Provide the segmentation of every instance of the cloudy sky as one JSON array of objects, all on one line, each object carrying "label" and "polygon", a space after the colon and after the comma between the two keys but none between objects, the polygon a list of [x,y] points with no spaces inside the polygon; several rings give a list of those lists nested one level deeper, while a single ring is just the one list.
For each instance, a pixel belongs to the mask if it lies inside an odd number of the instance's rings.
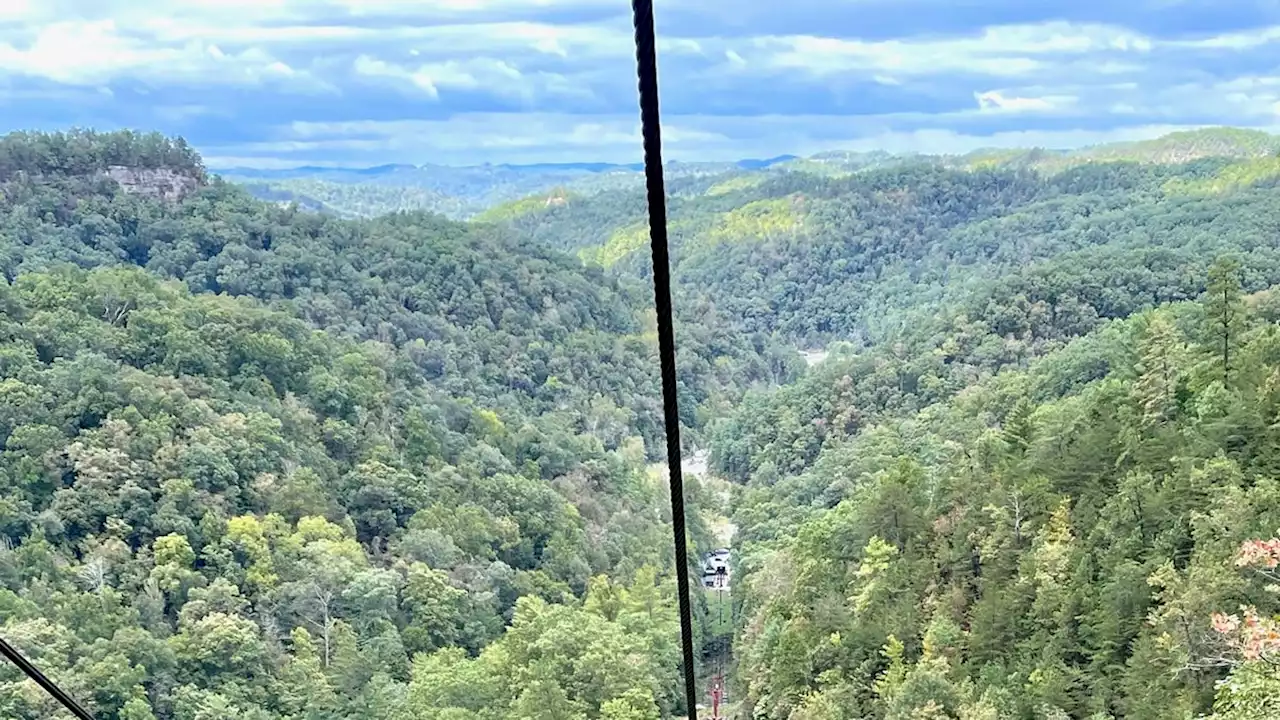
[{"label": "cloudy sky", "polygon": [[[0,0],[0,83],[6,128],[133,127],[182,134],[202,150],[211,166],[371,165],[392,162],[466,164],[485,162],[636,161],[640,159],[629,4],[626,0]],[[656,0],[667,156],[685,160],[735,159],[835,149],[962,151],[984,146],[1037,145],[1059,147],[1152,136],[1174,128],[1218,124],[1271,128],[1280,122],[1280,0]]]}]

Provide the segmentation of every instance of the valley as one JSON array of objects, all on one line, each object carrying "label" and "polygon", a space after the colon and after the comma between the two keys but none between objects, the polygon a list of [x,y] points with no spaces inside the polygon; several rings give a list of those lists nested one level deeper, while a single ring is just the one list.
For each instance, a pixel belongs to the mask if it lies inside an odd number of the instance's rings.
[{"label": "valley", "polygon": [[[671,168],[670,222],[691,566],[673,560],[644,200],[636,169],[625,166],[325,169],[219,176],[184,141],[142,133],[12,134],[0,148],[0,632],[105,720],[346,720],[654,720],[684,716],[675,576],[691,574],[701,690],[720,683],[721,717],[743,720],[976,720],[1086,718],[1261,720],[1280,689],[1274,542],[1280,522],[1280,138],[1224,127],[1072,151],[1018,150],[935,157],[848,153]],[[0,716],[58,718],[54,704],[8,666],[0,670]],[[723,547],[728,589],[702,587],[704,557]]]}]

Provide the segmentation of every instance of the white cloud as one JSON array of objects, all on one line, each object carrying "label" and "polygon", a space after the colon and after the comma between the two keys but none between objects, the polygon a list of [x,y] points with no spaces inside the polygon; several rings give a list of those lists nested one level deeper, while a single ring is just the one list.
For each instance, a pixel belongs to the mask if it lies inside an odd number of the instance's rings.
[{"label": "white cloud", "polygon": [[1137,107],[1142,115],[1150,119],[1174,119],[1186,117],[1216,117],[1221,124],[1256,124],[1270,121],[1273,104],[1280,99],[1280,79],[1272,77],[1245,76],[1228,80],[1213,82],[1182,82],[1154,88],[1148,88],[1119,97]]},{"label": "white cloud", "polygon": [[39,28],[29,46],[23,47],[0,41],[0,72],[44,79],[72,86],[98,86],[123,77],[133,78],[147,82],[194,82],[212,85],[254,85],[270,81],[288,81],[291,90],[314,91],[325,87],[261,49],[251,48],[235,52],[226,52],[216,44],[193,41],[178,45],[159,45],[145,42],[122,31],[114,20],[101,20],[55,22]]},{"label": "white cloud", "polygon": [[702,54],[704,51],[702,43],[696,39],[671,36],[659,36],[657,43],[658,52],[662,54]]},{"label": "white cloud", "polygon": [[533,17],[551,10],[618,7],[616,0],[168,0],[0,0],[0,20],[11,6],[22,8],[22,19],[91,19],[112,18],[135,25],[154,18],[165,18],[215,27],[271,27],[304,26],[327,22],[342,26],[377,25],[387,20],[407,20],[412,27],[445,22],[487,20],[497,17],[513,20]]},{"label": "white cloud", "polygon": [[442,91],[455,90],[484,93],[531,103],[540,98],[555,97],[569,97],[590,98],[590,89],[559,74],[540,71],[526,74],[514,64],[498,58],[484,57],[423,63],[412,66],[389,62],[362,54],[353,61],[353,69],[360,76],[389,79],[422,92],[432,99],[440,99]]},{"label": "white cloud", "polygon": [[[558,147],[581,148],[627,146],[639,154],[641,138],[635,117],[623,116],[585,116],[550,113],[467,113],[440,120],[362,121],[340,122],[294,122],[286,129],[295,139],[290,149],[334,149],[350,142],[373,143],[385,149],[416,149],[421,152],[479,149],[525,149]],[[280,150],[280,143],[272,143],[269,149]],[[265,149],[247,144],[246,148]],[[431,162],[429,154],[423,160]]]},{"label": "white cloud", "polygon": [[41,29],[30,46],[23,50],[8,44],[0,44],[0,68],[10,72],[39,76],[67,84],[96,84],[117,71],[135,69],[178,60],[177,53],[168,49],[151,49],[135,46],[119,36],[114,21],[107,20],[84,23],[78,22],[53,23]]},{"label": "white cloud", "polygon": [[140,21],[135,27],[149,35],[156,42],[182,43],[194,40],[210,40],[223,43],[288,45],[293,44],[369,39],[383,33],[373,29],[350,26],[322,25],[286,25],[246,24],[243,17],[222,22],[196,17],[177,17],[151,16]]},{"label": "white cloud", "polygon": [[0,0],[0,20],[22,19],[30,15],[32,11],[32,4],[30,0]]},{"label": "white cloud", "polygon": [[1152,49],[1154,43],[1143,35],[1113,26],[1057,22],[1031,25],[1011,25],[990,27],[975,36],[900,40],[868,41],[806,35],[761,37],[755,40],[755,46],[762,54],[766,63],[780,69],[805,71],[818,75],[830,75],[862,70],[901,75],[933,75],[958,72],[978,73],[995,76],[1016,76],[1040,72],[1061,55],[1080,56],[1103,52],[1146,53]]},{"label": "white cloud", "polygon": [[[273,24],[253,16],[219,19],[155,15],[142,18],[132,26],[154,45],[171,45],[198,41],[232,45],[305,49],[309,52],[321,52],[321,48],[359,48],[364,51],[393,45],[409,46],[420,54],[445,59],[458,59],[472,55],[498,55],[530,52],[571,62],[580,62],[592,57],[631,57],[631,33],[623,24],[562,26],[535,22],[496,22],[484,23],[412,24],[399,17],[397,25]],[[686,52],[690,46],[686,43],[678,46]]]},{"label": "white cloud", "polygon": [[604,7],[617,7],[615,0],[432,0],[428,3],[421,0],[333,0],[333,2],[317,2],[316,5],[331,5],[341,7],[355,15],[380,14],[389,13],[430,16],[445,12],[461,14],[468,13],[483,13],[499,11],[510,13],[534,10]]},{"label": "white cloud", "polygon": [[[120,0],[0,0],[0,91],[15,125],[47,120],[49,107],[66,107],[67,123],[100,118],[103,125],[153,123],[168,132],[204,128],[197,140],[223,157],[289,157],[314,162],[365,154],[371,162],[486,159],[637,159],[632,32],[627,4],[618,0]],[[812,152],[875,138],[891,143],[942,142],[936,132],[966,133],[1050,124],[1159,126],[1211,121],[1260,124],[1274,121],[1280,90],[1271,48],[1280,40],[1280,26],[1188,37],[1144,33],[1116,25],[1067,21],[998,25],[958,33],[928,32],[947,23],[922,22],[897,37],[859,39],[857,25],[813,24],[794,5],[762,12],[766,0],[747,0],[731,18],[711,0],[658,0],[662,61],[666,138],[672,158],[693,159]],[[219,146],[215,119],[197,106],[234,118],[238,136],[261,133],[258,146]],[[332,123],[293,127],[290,120],[373,117],[419,119],[337,131]],[[334,92],[322,111],[297,93]],[[981,20],[979,7],[953,20]],[[150,92],[147,108],[128,90]],[[821,0],[789,0],[813,10]]]},{"label": "white cloud", "polygon": [[[235,163],[221,160],[210,165],[254,165],[248,160],[259,156],[271,163],[291,156],[293,166],[310,162],[309,158],[327,158],[349,151],[376,152],[383,157],[418,163],[517,162],[548,162],[585,159],[632,163],[642,160],[642,139],[637,115],[582,115],[537,112],[517,114],[495,113],[467,113],[440,120],[321,122],[296,122],[279,129],[279,140],[206,149],[209,157],[236,158]],[[704,119],[675,117],[663,124],[664,144],[677,157],[684,152],[688,158],[697,148],[725,146],[735,142],[729,135],[705,126]]]},{"label": "white cloud", "polygon": [[[721,132],[717,132],[680,125],[678,119],[676,124],[663,123],[662,136],[664,143],[670,143],[676,145],[683,145],[695,143],[715,143],[732,142],[732,138]],[[639,137],[640,128],[636,127],[636,136]]]},{"label": "white cloud", "polygon": [[[263,170],[296,168],[299,164],[298,160],[287,157],[268,157],[257,155],[219,155],[206,153],[202,156],[207,167],[219,169],[242,168],[264,169]],[[308,164],[314,167],[366,167],[368,162],[352,161],[310,160]]]},{"label": "white cloud", "polygon": [[477,89],[491,82],[502,84],[519,83],[523,78],[521,72],[505,61],[491,58],[478,58],[467,61],[450,61],[423,66],[422,70],[434,79],[438,86],[447,86],[468,89]]},{"label": "white cloud", "polygon": [[967,134],[948,129],[929,129],[910,131],[892,131],[839,143],[835,147],[839,149],[858,151],[882,150],[892,152],[915,152],[929,154],[961,154],[977,150],[995,148],[999,149],[1037,147],[1053,149],[1069,149],[1114,142],[1124,142],[1150,139],[1176,131],[1194,129],[1200,126],[1186,125],[1142,125],[1117,129],[1097,130],[1028,130],[999,132],[988,134]]},{"label": "white cloud", "polygon": [[585,56],[613,55],[630,57],[634,53],[631,36],[625,27],[612,27],[589,25],[567,25],[561,26],[539,23],[517,22],[476,25],[447,25],[425,28],[421,31],[425,51],[434,51],[430,44],[436,44],[451,53],[476,53],[493,54],[508,49],[524,49],[561,57],[581,59]]},{"label": "white cloud", "polygon": [[1061,108],[1074,103],[1077,98],[1070,96],[1023,97],[1007,94],[999,89],[985,92],[973,94],[980,111],[1006,112],[1047,111]]},{"label": "white cloud", "polygon": [[1227,33],[1190,40],[1168,41],[1165,46],[1198,49],[1247,50],[1280,41],[1280,24],[1244,31]]},{"label": "white cloud", "polygon": [[1236,92],[1280,89],[1280,76],[1260,76],[1252,75],[1237,77],[1222,83],[1218,87],[1228,91]]},{"label": "white cloud", "polygon": [[439,91],[432,78],[424,73],[407,69],[402,66],[390,63],[361,54],[353,63],[353,70],[359,75],[375,78],[387,78],[405,83],[420,90],[432,99],[438,99]]}]

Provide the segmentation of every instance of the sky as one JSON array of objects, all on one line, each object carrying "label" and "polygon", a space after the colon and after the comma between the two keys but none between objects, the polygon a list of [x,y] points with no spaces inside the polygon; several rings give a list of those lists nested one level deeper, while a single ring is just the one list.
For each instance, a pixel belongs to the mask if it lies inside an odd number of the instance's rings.
[{"label": "sky", "polygon": [[[209,167],[367,166],[390,163],[638,162],[641,158],[630,7],[626,0],[0,0],[0,91],[5,129],[130,128],[183,135],[204,154]],[[1175,129],[1221,124],[1269,129],[1280,127],[1280,0],[655,0],[666,157],[686,161],[743,159],[834,150],[964,152],[982,147],[1038,146],[1060,148],[1156,136]]]}]

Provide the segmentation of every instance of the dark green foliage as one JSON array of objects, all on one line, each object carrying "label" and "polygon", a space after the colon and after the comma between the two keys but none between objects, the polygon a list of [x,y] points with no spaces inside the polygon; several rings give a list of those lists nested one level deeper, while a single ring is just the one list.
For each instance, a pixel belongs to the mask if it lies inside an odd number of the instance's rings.
[{"label": "dark green foliage", "polygon": [[[676,283],[689,291],[715,297],[728,320],[745,332],[777,333],[804,347],[837,339],[882,344],[918,341],[957,322],[977,323],[1040,354],[1051,343],[1091,331],[1107,319],[1121,318],[1154,305],[1197,297],[1205,286],[1208,261],[1220,254],[1235,251],[1243,262],[1242,286],[1253,291],[1279,281],[1277,251],[1270,241],[1280,209],[1268,183],[1242,185],[1231,192],[1187,195],[1165,189],[1171,180],[1211,177],[1224,161],[1202,160],[1184,165],[1167,166],[1133,163],[1088,164],[1049,174],[1023,169],[959,170],[935,162],[898,164],[833,179],[803,172],[768,172],[756,184],[741,184],[724,193],[707,192],[707,184],[674,187],[670,210]],[[628,247],[613,269],[647,275],[644,247],[609,242],[645,219],[641,193],[632,190],[568,198],[566,203],[537,208],[508,221],[524,234],[560,248],[607,248],[606,258]]]},{"label": "dark green foliage", "polygon": [[1205,334],[1216,349],[1215,358],[1221,366],[1223,387],[1230,387],[1232,375],[1232,356],[1237,347],[1245,318],[1245,312],[1239,276],[1241,270],[1239,262],[1233,258],[1225,258],[1217,261],[1209,268],[1209,280],[1205,295]]},{"label": "dark green foliage", "polygon": [[[739,635],[740,681],[758,717],[787,717],[809,692],[863,698],[865,717],[954,717],[1000,709],[994,717],[1180,717],[1209,710],[1221,671],[1203,663],[1218,656],[1209,615],[1252,603],[1266,616],[1280,610],[1274,597],[1233,570],[1230,560],[1245,539],[1271,536],[1280,517],[1280,493],[1273,479],[1276,445],[1272,394],[1280,362],[1277,328],[1247,315],[1243,300],[1226,296],[1232,310],[1232,381],[1223,385],[1221,333],[1189,341],[1181,326],[1198,333],[1197,315],[1219,329],[1222,303],[1209,292],[1204,310],[1190,303],[1134,318],[1034,362],[1027,371],[1001,373],[913,416],[881,411],[880,420],[853,436],[829,441],[803,472],[751,476],[736,513],[748,577],[747,617]],[[1111,371],[1093,382],[1065,386],[1052,377],[1082,353],[1109,356]],[[813,695],[800,710],[834,718]],[[1144,359],[1136,368],[1117,361],[1136,351]],[[796,405],[800,385],[777,396]],[[939,624],[955,629],[940,643]],[[1215,268],[1213,284],[1229,284]]]},{"label": "dark green foliage", "polygon": [[[405,350],[371,340],[361,343],[313,331],[300,321],[227,296],[197,295],[131,268],[22,274],[3,294],[0,352],[4,355],[0,525],[11,548],[0,556],[7,594],[25,609],[6,614],[6,632],[26,648],[42,647],[32,632],[65,633],[65,659],[43,663],[107,717],[122,717],[131,699],[151,697],[158,717],[182,717],[181,704],[263,709],[264,717],[294,717],[267,689],[311,662],[310,677],[335,689],[334,718],[356,710],[373,666],[407,681],[410,654],[456,645],[476,651],[498,638],[518,596],[538,587],[560,601],[582,593],[595,572],[627,577],[643,565],[669,566],[656,489],[642,471],[643,453],[607,452],[595,438],[573,435],[550,417],[501,416],[441,394],[425,382]],[[150,664],[105,653],[128,632],[139,632],[173,657],[168,663]],[[298,631],[308,633],[316,660],[301,652]],[[120,692],[107,695],[106,677],[119,674]],[[296,627],[291,644],[278,635]],[[15,717],[40,716],[26,708]]]},{"label": "dark green foliage", "polygon": [[[666,499],[659,474],[647,466],[663,445],[642,196],[621,175],[616,189],[563,189],[495,209],[471,225],[416,211],[356,221],[263,202],[205,172],[186,144],[156,136],[79,133],[8,136],[0,148],[0,630],[107,720],[426,718],[449,720],[651,720],[683,714]],[[1275,673],[1247,662],[1228,672],[1208,618],[1248,603],[1267,616],[1280,611],[1275,595],[1229,564],[1239,545],[1280,528],[1280,305],[1275,192],[1265,166],[1243,176],[1225,159],[1171,166],[1084,162],[1091,154],[1028,153],[919,161],[835,154],[757,172],[681,167],[672,185],[680,401],[687,445],[709,446],[715,479],[689,477],[686,500],[694,549],[709,548],[714,511],[732,512],[734,587],[722,608],[696,598],[696,633],[706,661],[726,660],[740,717],[765,720],[1191,717],[1211,711],[1251,720],[1269,707]],[[1209,132],[1131,148],[1132,155],[1204,157],[1208,147],[1256,156],[1265,138]],[[54,717],[55,708],[10,668],[0,668],[0,716]],[[120,184],[118,166],[184,177],[192,187],[171,197]],[[351,184],[342,200],[371,211],[391,192]],[[798,350],[818,345],[828,357],[805,373]]]},{"label": "dark green foliage", "polygon": [[101,133],[90,130],[74,130],[66,133],[37,133],[15,132],[0,138],[0,181],[9,181],[19,174],[44,177],[89,175],[101,172],[111,166],[151,169],[165,168],[204,180],[204,168],[201,158],[182,138],[172,139],[158,133],[136,133],[129,131]]},{"label": "dark green foliage", "polygon": [[[628,429],[656,448],[661,422],[655,339],[647,330],[648,289],[581,268],[575,260],[493,229],[468,227],[427,214],[397,214],[370,221],[348,221],[270,206],[219,180],[178,206],[120,193],[113,183],[65,173],[50,182],[42,177],[61,166],[53,161],[31,177],[4,186],[0,265],[7,278],[69,262],[84,267],[134,263],[160,276],[182,280],[194,291],[256,297],[333,333],[392,344],[405,350],[405,359],[441,390],[497,410],[561,414],[563,423],[580,424],[598,395],[622,409]],[[767,346],[732,333],[724,322],[681,330],[688,424],[696,425],[696,408],[704,402],[734,397],[740,387],[777,376],[760,358]],[[55,143],[63,136],[36,136],[31,144]],[[716,309],[704,304],[701,318],[715,317]],[[23,146],[12,138],[11,153]]]},{"label": "dark green foliage", "polygon": [[[178,203],[129,194],[80,161],[80,148],[119,142],[136,149],[106,162],[153,163],[149,139],[78,135],[9,137],[6,151],[27,160],[1,187],[0,248],[8,281],[0,285],[0,616],[3,633],[104,720],[250,717],[260,720],[365,717],[422,717],[416,695],[435,691],[413,662],[443,651],[473,655],[477,683],[502,685],[501,703],[486,708],[497,719],[519,716],[526,679],[582,713],[641,717],[678,712],[671,557],[662,488],[647,468],[645,445],[661,441],[656,362],[639,292],[552,251],[424,214],[351,222],[272,207],[219,180]],[[775,374],[761,348],[712,325],[683,329],[682,377],[691,425],[701,404],[726,402],[735,388]],[[6,667],[0,670],[0,715],[17,718],[52,717],[50,701]],[[618,642],[598,650],[612,675],[597,689],[568,669],[590,638],[602,633]],[[635,600],[625,613],[593,610],[612,582],[613,595]],[[518,641],[541,649],[515,666],[492,665],[485,657],[511,658]],[[515,618],[521,597],[532,617],[552,602],[536,624]],[[696,548],[710,543],[698,518],[691,523]],[[554,651],[574,631],[579,646]]]}]

